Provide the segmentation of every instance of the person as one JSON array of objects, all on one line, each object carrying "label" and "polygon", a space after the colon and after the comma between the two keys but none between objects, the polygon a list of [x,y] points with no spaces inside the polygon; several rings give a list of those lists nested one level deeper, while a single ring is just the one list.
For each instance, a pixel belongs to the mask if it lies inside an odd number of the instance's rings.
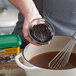
[{"label": "person", "polygon": [[55,35],[64,36],[73,36],[73,35],[76,31],[76,0],[7,0],[14,5],[14,6],[20,10],[19,17],[18,16],[19,20],[20,21],[18,21],[14,31],[14,33],[18,33],[20,36],[23,42],[24,40],[26,43],[26,40],[32,43],[32,44],[39,45],[31,41],[28,35],[27,28],[28,30],[28,25],[31,21],[32,20],[36,18],[42,18],[40,17],[46,18],[52,23],[55,29]]}]

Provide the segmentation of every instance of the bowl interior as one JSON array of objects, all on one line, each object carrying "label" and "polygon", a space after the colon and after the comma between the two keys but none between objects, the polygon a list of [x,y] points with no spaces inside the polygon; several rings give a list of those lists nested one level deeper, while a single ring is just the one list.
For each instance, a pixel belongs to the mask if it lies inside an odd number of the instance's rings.
[{"label": "bowl interior", "polygon": [[[29,60],[33,57],[42,53],[48,52],[59,51],[68,43],[71,38],[72,37],[62,36],[55,36],[51,41],[50,45],[37,46],[30,44],[25,47],[27,48],[25,48],[23,53],[25,58],[28,60]],[[75,46],[72,52],[76,53],[76,46]]]}]

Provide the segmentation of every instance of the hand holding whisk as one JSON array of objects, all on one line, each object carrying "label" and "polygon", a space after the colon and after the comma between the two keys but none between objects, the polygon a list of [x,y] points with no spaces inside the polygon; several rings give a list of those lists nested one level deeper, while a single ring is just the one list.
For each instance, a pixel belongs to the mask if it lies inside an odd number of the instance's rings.
[{"label": "hand holding whisk", "polygon": [[76,32],[73,37],[62,50],[49,62],[48,67],[52,69],[60,69],[64,67],[68,62],[70,58],[72,51],[76,43]]}]

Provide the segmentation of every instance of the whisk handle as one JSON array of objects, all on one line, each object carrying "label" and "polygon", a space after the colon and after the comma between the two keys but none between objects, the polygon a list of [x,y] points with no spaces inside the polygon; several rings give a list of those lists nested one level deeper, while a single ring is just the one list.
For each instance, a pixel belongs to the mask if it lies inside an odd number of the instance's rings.
[{"label": "whisk handle", "polygon": [[76,39],[76,31],[73,36],[74,39]]}]

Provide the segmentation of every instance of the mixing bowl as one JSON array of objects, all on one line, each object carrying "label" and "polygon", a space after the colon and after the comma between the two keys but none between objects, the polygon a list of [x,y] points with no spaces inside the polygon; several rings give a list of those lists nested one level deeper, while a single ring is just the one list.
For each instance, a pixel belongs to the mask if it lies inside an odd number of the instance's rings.
[{"label": "mixing bowl", "polygon": [[[42,53],[51,52],[56,51],[60,51],[68,42],[71,38],[72,37],[62,36],[55,36],[51,41],[50,45],[36,46],[32,44],[28,44],[25,48],[23,52],[23,53],[20,54],[15,57],[15,60],[18,65],[19,66],[23,69],[25,70],[27,76],[76,76],[76,68],[66,69],[62,70],[58,70],[46,69],[36,66],[30,63],[29,64],[29,60],[33,57]],[[73,52],[74,53],[76,53],[76,47],[74,47]],[[21,57],[22,57],[23,63],[21,63],[19,59]]]}]

